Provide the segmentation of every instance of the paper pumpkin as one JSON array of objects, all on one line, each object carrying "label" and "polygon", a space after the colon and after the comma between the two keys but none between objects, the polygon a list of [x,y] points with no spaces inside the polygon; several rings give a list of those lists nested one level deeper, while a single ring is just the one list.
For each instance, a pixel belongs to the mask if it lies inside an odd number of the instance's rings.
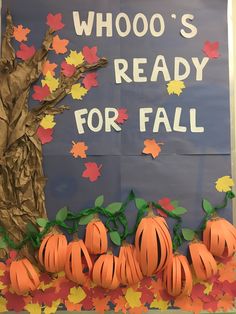
[{"label": "paper pumpkin", "polygon": [[166,289],[168,293],[172,296],[176,297],[180,295],[190,295],[192,288],[193,283],[192,282],[192,276],[190,268],[188,261],[186,257],[182,255],[176,254],[170,260],[163,272],[163,282]]},{"label": "paper pumpkin", "polygon": [[118,278],[123,285],[130,285],[130,286],[141,281],[143,277],[137,258],[136,254],[136,250],[134,246],[130,244],[124,244],[120,249],[118,260],[117,270],[117,274]]},{"label": "paper pumpkin", "polygon": [[64,270],[65,263],[67,251],[67,240],[65,236],[61,234],[50,234],[44,238],[41,244],[38,257],[40,262],[48,272],[55,273]]},{"label": "paper pumpkin", "polygon": [[118,258],[111,253],[107,253],[100,256],[96,261],[93,268],[92,277],[94,283],[106,289],[116,289],[119,285],[120,283],[117,276],[117,272]]},{"label": "paper pumpkin", "polygon": [[78,284],[84,284],[87,278],[86,273],[86,268],[89,274],[92,268],[92,262],[87,249],[85,245],[83,240],[77,240],[70,243],[69,244],[67,248],[67,253],[66,257],[65,270],[66,277],[70,280]]},{"label": "paper pumpkin", "polygon": [[229,222],[222,218],[218,217],[212,219],[207,222],[206,227],[203,233],[203,241],[206,246],[211,253],[215,256],[220,257],[229,257],[233,256],[236,251],[236,228]]},{"label": "paper pumpkin", "polygon": [[14,291],[19,295],[21,295],[37,289],[40,283],[39,277],[38,274],[28,259],[24,259],[16,261],[13,261],[10,266],[10,277],[11,285]]},{"label": "paper pumpkin", "polygon": [[155,273],[164,269],[167,264],[172,253],[172,244],[171,237],[169,232],[168,227],[164,218],[152,215],[142,219],[137,229],[135,239],[135,245],[137,252],[137,256],[140,266],[143,275],[150,276]]},{"label": "paper pumpkin", "polygon": [[210,278],[216,274],[217,272],[217,265],[215,260],[212,254],[208,250],[204,243],[198,242],[193,242],[189,244],[189,249],[193,267],[195,273],[198,279],[202,280],[206,280]]},{"label": "paper pumpkin", "polygon": [[100,220],[92,220],[94,221],[89,222],[86,228],[85,240],[85,244],[90,254],[102,254],[107,252],[108,243],[107,236],[107,231],[102,221]]}]

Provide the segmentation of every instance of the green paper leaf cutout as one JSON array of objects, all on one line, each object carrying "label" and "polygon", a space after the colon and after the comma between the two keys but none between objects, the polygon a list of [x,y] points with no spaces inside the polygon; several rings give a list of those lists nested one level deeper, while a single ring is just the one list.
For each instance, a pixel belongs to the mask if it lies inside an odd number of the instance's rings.
[{"label": "green paper leaf cutout", "polygon": [[95,201],[95,207],[101,207],[103,205],[104,201],[104,195],[101,195],[97,197]]},{"label": "green paper leaf cutout", "polygon": [[111,241],[116,245],[119,246],[121,245],[121,239],[119,233],[117,231],[113,231],[109,233]]},{"label": "green paper leaf cutout", "polygon": [[48,221],[47,219],[43,218],[39,218],[36,220],[38,225],[41,227],[45,227],[47,225]]},{"label": "green paper leaf cutout", "polygon": [[179,203],[180,202],[176,200],[172,200],[174,201],[171,201],[171,203],[175,208],[178,207]]},{"label": "green paper leaf cutout", "polygon": [[3,238],[1,238],[0,241],[0,249],[6,248],[7,246],[7,244]]},{"label": "green paper leaf cutout", "polygon": [[94,217],[94,215],[92,214],[90,214],[86,216],[80,218],[79,223],[79,225],[87,225]]},{"label": "green paper leaf cutout", "polygon": [[106,209],[108,211],[110,211],[108,212],[115,214],[113,213],[119,212],[122,206],[122,203],[120,202],[116,202],[109,204]]},{"label": "green paper leaf cutout", "polygon": [[173,213],[178,216],[181,215],[182,215],[187,212],[187,209],[183,207],[178,207],[176,208],[172,211],[170,212]]},{"label": "green paper leaf cutout", "polygon": [[190,241],[192,241],[194,239],[195,233],[193,230],[187,228],[183,228],[182,231],[183,236],[185,240]]},{"label": "green paper leaf cutout", "polygon": [[65,207],[61,208],[57,213],[56,216],[56,220],[61,222],[65,221],[65,220],[67,217],[68,211],[67,207]]},{"label": "green paper leaf cutout", "polygon": [[27,228],[28,233],[30,234],[34,234],[38,233],[38,231],[34,225],[32,223],[28,223],[26,228]]},{"label": "green paper leaf cutout", "polygon": [[139,210],[143,208],[148,207],[148,204],[144,199],[140,198],[135,198],[135,204],[136,206]]},{"label": "green paper leaf cutout", "polygon": [[214,209],[212,205],[208,200],[204,199],[203,198],[203,202],[202,205],[205,212],[209,214],[213,213]]}]

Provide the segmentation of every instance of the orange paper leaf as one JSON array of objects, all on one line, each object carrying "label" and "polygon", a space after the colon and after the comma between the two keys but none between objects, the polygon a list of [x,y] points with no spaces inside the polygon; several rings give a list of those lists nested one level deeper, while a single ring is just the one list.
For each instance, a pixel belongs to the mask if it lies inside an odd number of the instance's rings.
[{"label": "orange paper leaf", "polygon": [[57,64],[53,63],[51,63],[47,60],[46,60],[43,65],[42,71],[43,75],[45,75],[46,76],[48,72],[53,76],[55,75],[54,69],[55,70],[57,68]]},{"label": "orange paper leaf", "polygon": [[151,154],[153,158],[157,158],[160,152],[161,152],[161,148],[160,145],[164,144],[162,143],[156,143],[155,139],[146,139],[144,142],[145,148],[143,149],[143,153],[146,154]]},{"label": "orange paper leaf", "polygon": [[66,46],[68,45],[69,41],[66,39],[60,39],[60,38],[57,34],[53,39],[52,46],[53,50],[57,53],[55,54],[63,54],[67,52],[67,48]]},{"label": "orange paper leaf", "polygon": [[27,41],[27,36],[30,32],[30,29],[26,28],[23,27],[23,25],[19,25],[16,27],[14,26],[13,36],[18,42]]},{"label": "orange paper leaf", "polygon": [[86,146],[84,142],[76,142],[78,143],[72,142],[73,146],[70,152],[73,156],[73,157],[77,158],[79,157],[84,158],[88,157],[87,156],[85,152],[88,148],[88,146]]},{"label": "orange paper leaf", "polygon": [[96,312],[103,314],[105,311],[109,310],[108,301],[109,303],[110,297],[108,296],[102,299],[98,298],[94,298],[93,300],[93,304],[95,308]]},{"label": "orange paper leaf", "polygon": [[114,300],[115,306],[114,310],[116,313],[121,311],[121,312],[125,314],[127,311],[127,303],[126,299],[122,296],[118,297],[120,298]]},{"label": "orange paper leaf", "polygon": [[230,310],[234,307],[234,298],[230,295],[226,293],[224,296],[222,296],[218,302],[218,309],[222,309],[226,312]]}]

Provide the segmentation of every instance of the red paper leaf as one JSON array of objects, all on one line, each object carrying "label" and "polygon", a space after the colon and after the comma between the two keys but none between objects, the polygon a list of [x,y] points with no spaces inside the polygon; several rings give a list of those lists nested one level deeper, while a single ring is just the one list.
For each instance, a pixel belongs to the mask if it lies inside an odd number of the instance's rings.
[{"label": "red paper leaf", "polygon": [[82,82],[85,88],[89,90],[92,87],[96,87],[98,86],[97,77],[97,73],[93,72],[89,73],[84,77],[84,78]]},{"label": "red paper leaf", "polygon": [[152,291],[149,289],[145,287],[140,288],[138,291],[141,291],[142,293],[140,300],[142,304],[149,303],[149,304],[152,303],[153,299],[154,299],[154,295]]},{"label": "red paper leaf", "polygon": [[52,279],[52,277],[47,273],[40,273],[40,282],[44,282],[42,283],[47,284],[51,283]]},{"label": "red paper leaf", "polygon": [[82,303],[83,310],[88,311],[92,310],[94,307],[93,303],[92,298],[91,296],[87,296],[81,303]]},{"label": "red paper leaf", "polygon": [[97,55],[97,48],[96,46],[89,48],[88,46],[84,46],[82,52],[86,61],[87,61],[87,63],[91,64],[96,63],[99,59],[99,57]]},{"label": "red paper leaf", "polygon": [[98,166],[96,163],[92,162],[87,162],[89,163],[85,163],[85,165],[86,169],[84,171],[82,175],[82,177],[87,178],[92,182],[94,182],[101,176],[100,171],[102,165]]},{"label": "red paper leaf", "polygon": [[51,142],[53,139],[52,135],[53,133],[53,129],[45,129],[41,127],[39,127],[37,131],[37,135],[39,138],[42,144],[45,144]]},{"label": "red paper leaf", "polygon": [[42,305],[43,304],[44,304],[50,307],[51,305],[52,307],[52,302],[58,299],[58,297],[56,293],[55,294],[55,289],[56,288],[52,287],[45,290],[46,291],[39,290],[33,291],[32,294],[32,303],[38,303]]},{"label": "red paper leaf", "polygon": [[65,62],[64,60],[61,65],[62,73],[67,77],[72,77],[76,70],[76,67],[73,65],[67,64],[66,60]]},{"label": "red paper leaf", "polygon": [[7,286],[10,285],[10,272],[9,271],[5,271],[3,276],[0,277],[0,279],[1,283]]},{"label": "red paper leaf", "polygon": [[61,283],[59,288],[59,292],[57,292],[57,299],[61,299],[63,300],[67,299],[68,296],[70,292],[70,289],[74,287],[75,286],[73,282],[67,280],[66,282]]},{"label": "red paper leaf", "polygon": [[48,96],[50,95],[50,90],[48,86],[46,85],[42,86],[44,87],[38,86],[33,86],[34,91],[34,95],[33,93],[32,97],[35,101],[36,100],[42,101],[43,100]]},{"label": "red paper leaf", "polygon": [[26,44],[22,43],[20,45],[20,50],[17,51],[16,54],[17,57],[25,61],[29,59],[35,54],[36,50],[34,46],[27,46]]},{"label": "red paper leaf", "polygon": [[64,26],[65,25],[61,22],[62,18],[62,14],[60,13],[58,13],[54,15],[50,13],[49,13],[47,17],[47,25],[49,25],[49,26],[52,30],[57,31],[63,28]]},{"label": "red paper leaf", "polygon": [[[164,208],[165,210],[170,211],[174,210],[176,208],[171,204],[171,200],[168,198],[163,198],[157,202],[159,203],[158,204]],[[158,212],[160,216],[165,217],[165,218],[168,217],[167,214],[166,214],[160,210],[157,210],[157,212]]]},{"label": "red paper leaf", "polygon": [[7,302],[6,306],[9,311],[12,310],[16,312],[19,312],[23,310],[25,306],[25,303],[24,298],[25,297],[14,294],[8,291],[7,293],[6,291],[5,297],[7,301]]},{"label": "red paper leaf", "polygon": [[216,311],[218,307],[218,300],[217,300],[213,298],[211,301],[212,302],[204,302],[203,304],[203,308],[204,310],[216,312]]},{"label": "red paper leaf", "polygon": [[116,122],[119,124],[123,124],[127,119],[128,121],[128,116],[127,109],[125,108],[119,108],[117,109],[118,113],[118,119],[117,117]]},{"label": "red paper leaf", "polygon": [[211,59],[212,59],[216,58],[215,59],[220,57],[219,50],[219,42],[214,42],[206,41],[204,44],[203,50],[202,50],[205,54],[205,55]]}]

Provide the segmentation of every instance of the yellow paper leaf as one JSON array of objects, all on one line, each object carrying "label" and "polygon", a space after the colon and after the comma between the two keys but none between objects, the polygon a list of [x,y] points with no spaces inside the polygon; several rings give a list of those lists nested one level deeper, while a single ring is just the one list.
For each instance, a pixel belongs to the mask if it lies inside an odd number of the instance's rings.
[{"label": "yellow paper leaf", "polygon": [[37,303],[33,304],[34,303],[30,303],[28,304],[24,307],[26,311],[27,310],[30,314],[41,314],[42,310],[41,309],[41,305]]},{"label": "yellow paper leaf", "polygon": [[179,96],[182,92],[182,91],[185,87],[185,85],[183,81],[179,81],[173,80],[174,81],[170,81],[167,85],[167,90],[169,95],[172,94],[178,95]]},{"label": "yellow paper leaf", "polygon": [[45,129],[49,129],[53,128],[56,124],[56,122],[54,122],[54,115],[47,115],[41,120],[40,125],[41,126]]},{"label": "yellow paper leaf", "polygon": [[0,282],[0,290],[2,290],[6,288],[7,287],[4,283]]},{"label": "yellow paper leaf", "polygon": [[46,284],[43,282],[41,282],[38,288],[39,289],[44,291],[49,288],[53,286],[53,282],[51,282],[47,284]]},{"label": "yellow paper leaf", "polygon": [[131,308],[140,307],[141,305],[140,299],[141,295],[141,292],[137,292],[132,289],[134,288],[128,288],[125,295],[125,298]]},{"label": "yellow paper leaf", "polygon": [[1,296],[0,297],[0,312],[6,312],[7,311],[6,304],[7,302],[5,298]]},{"label": "yellow paper leaf", "polygon": [[224,176],[220,178],[216,181],[216,183],[215,187],[217,191],[222,192],[227,192],[231,190],[231,186],[232,187],[234,186],[234,182],[232,178],[229,176]]},{"label": "yellow paper leaf", "polygon": [[86,298],[86,294],[82,288],[81,287],[75,288],[77,287],[74,287],[70,289],[70,294],[68,295],[68,299],[71,303],[75,304],[79,303],[85,299]]},{"label": "yellow paper leaf", "polygon": [[150,308],[157,308],[164,311],[165,310],[167,310],[170,305],[169,301],[165,301],[161,299],[159,300],[155,299],[150,305]]},{"label": "yellow paper leaf", "polygon": [[83,87],[80,83],[79,83],[72,85],[72,87],[70,93],[71,94],[73,99],[78,99],[78,100],[82,99],[82,97],[86,95],[88,91],[88,90]]},{"label": "yellow paper leaf", "polygon": [[204,284],[206,287],[204,291],[204,294],[209,295],[211,292],[213,287],[213,283],[209,284],[211,283],[205,282]]},{"label": "yellow paper leaf", "polygon": [[68,64],[72,65],[77,66],[83,63],[84,59],[84,57],[82,53],[82,52],[77,53],[76,51],[72,51],[71,49],[69,56],[65,58],[67,63]]},{"label": "yellow paper leaf", "polygon": [[46,314],[54,314],[57,310],[57,309],[61,302],[60,298],[59,300],[54,301],[53,300],[52,305],[51,307],[47,306],[45,307],[44,312]]},{"label": "yellow paper leaf", "polygon": [[44,80],[41,80],[43,86],[46,85],[49,87],[50,91],[51,92],[55,91],[58,87],[59,85],[59,80],[53,77],[50,72],[47,72],[47,75],[46,75]]}]

